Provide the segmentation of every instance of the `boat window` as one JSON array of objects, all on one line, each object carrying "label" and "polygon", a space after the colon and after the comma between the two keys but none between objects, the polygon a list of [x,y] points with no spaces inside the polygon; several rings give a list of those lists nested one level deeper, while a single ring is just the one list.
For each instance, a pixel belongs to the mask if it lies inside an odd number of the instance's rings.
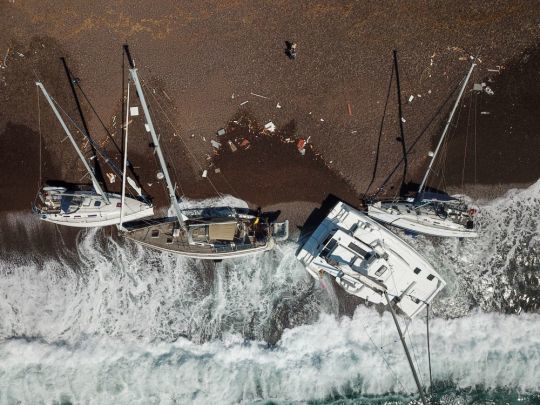
[{"label": "boat window", "polygon": [[357,222],[353,224],[350,229],[350,232],[353,233],[356,231],[359,225]]},{"label": "boat window", "polygon": [[152,229],[151,236],[153,238],[158,238],[159,236],[159,231],[158,229],[154,229],[153,231]]},{"label": "boat window", "polygon": [[167,237],[166,243],[168,244],[172,244],[173,242],[173,238],[171,237]]},{"label": "boat window", "polygon": [[118,202],[116,205],[117,208],[121,208],[122,204],[121,202]]},{"label": "boat window", "polygon": [[89,214],[88,217],[90,218],[97,217],[97,214]]},{"label": "boat window", "polygon": [[357,253],[364,258],[365,257],[367,256],[368,252],[367,252],[357,245],[351,242],[348,244],[348,248],[352,250]]},{"label": "boat window", "polygon": [[427,276],[428,281],[429,280],[430,281],[434,279],[435,278],[434,275],[430,274]]},{"label": "boat window", "polygon": [[101,201],[98,200],[94,202],[94,207],[98,207],[101,206]]},{"label": "boat window", "polygon": [[90,206],[91,202],[91,199],[89,198],[84,198],[83,201],[82,205],[86,207]]},{"label": "boat window", "polygon": [[383,265],[384,266],[382,266],[374,273],[378,276],[382,276],[380,275],[384,274],[387,269],[387,267]]},{"label": "boat window", "polygon": [[414,271],[415,274],[419,274],[421,271],[421,269],[419,268],[415,268]]}]

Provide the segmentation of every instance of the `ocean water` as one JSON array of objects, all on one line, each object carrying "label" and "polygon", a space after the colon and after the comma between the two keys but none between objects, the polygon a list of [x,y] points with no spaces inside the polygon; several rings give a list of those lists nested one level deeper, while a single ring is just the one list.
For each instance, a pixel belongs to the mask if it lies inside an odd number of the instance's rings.
[{"label": "ocean water", "polygon": [[[103,230],[83,233],[76,243],[77,255],[9,255],[0,260],[0,403],[86,403],[90,404],[247,403],[316,403],[417,403],[416,390],[390,315],[362,305],[344,312],[339,309],[341,296],[331,284],[312,280],[293,256],[298,247],[293,241],[280,245],[275,251],[230,262],[203,263],[148,250],[111,238]],[[514,190],[494,201],[478,201],[481,237],[475,240],[455,241],[420,237],[408,239],[432,261],[449,285],[435,301],[430,323],[433,382],[431,402],[446,404],[540,403],[540,316],[539,312],[540,240],[540,181],[525,190]],[[419,317],[406,326],[406,335],[423,384],[429,385],[426,345],[425,320]],[[40,238],[40,229],[27,218],[14,216],[6,224],[31,238]]]}]

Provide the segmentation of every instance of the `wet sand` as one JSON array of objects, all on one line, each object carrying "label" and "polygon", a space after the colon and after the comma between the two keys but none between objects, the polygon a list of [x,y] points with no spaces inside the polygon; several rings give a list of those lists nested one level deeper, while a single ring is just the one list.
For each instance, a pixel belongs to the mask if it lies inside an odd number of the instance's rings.
[{"label": "wet sand", "polygon": [[[110,3],[32,2],[3,2],[1,8],[3,34],[0,38],[0,103],[1,193],[0,212],[27,211],[35,195],[39,179],[86,183],[85,172],[42,97],[38,107],[34,81],[37,75],[79,127],[83,127],[60,57],[64,57],[78,82],[77,90],[91,136],[120,165],[122,105],[126,68],[121,46],[128,41],[138,67],[180,194],[193,199],[216,196],[209,177],[219,193],[232,194],[264,209],[281,209],[281,219],[293,219],[293,226],[301,226],[309,213],[331,193],[358,206],[361,196],[375,192],[385,182],[385,193],[395,195],[402,180],[418,182],[453,99],[458,82],[468,68],[467,54],[480,52],[481,58],[475,81],[488,83],[495,94],[467,95],[446,156],[445,183],[449,188],[461,188],[464,149],[468,151],[463,185],[504,189],[506,184],[528,184],[539,177],[537,113],[538,51],[540,9],[525,1],[490,4],[460,1],[436,6],[420,2],[396,3],[326,3],[254,2],[196,3],[160,2]],[[160,207],[166,204],[164,189],[155,176],[158,170],[149,138],[138,117],[130,127],[130,160],[143,188]],[[400,132],[393,49],[397,49],[403,120]],[[291,61],[283,54],[286,40],[298,42],[298,59]],[[301,138],[310,140],[304,156],[300,155],[295,143]],[[272,120],[278,128],[274,134],[262,133],[262,126]],[[467,103],[476,105],[476,121],[467,118]],[[476,154],[472,153],[472,123],[476,122]],[[402,162],[404,145],[408,151],[405,177]],[[41,171],[39,164],[39,115],[41,126]],[[472,156],[476,156],[476,176],[471,176]],[[210,140],[223,143],[217,155]],[[159,108],[163,108],[176,129],[171,128]],[[228,129],[224,138],[215,134],[220,127]],[[120,183],[118,179],[107,188],[116,192]],[[249,150],[239,145],[244,139],[251,141]],[[233,153],[227,143],[230,139],[238,149]],[[252,128],[233,123],[251,121]],[[82,133],[77,134],[82,146],[86,144]],[[208,170],[208,179],[202,177],[202,170]],[[110,172],[101,160],[103,173]],[[502,65],[501,73],[490,72]]]}]

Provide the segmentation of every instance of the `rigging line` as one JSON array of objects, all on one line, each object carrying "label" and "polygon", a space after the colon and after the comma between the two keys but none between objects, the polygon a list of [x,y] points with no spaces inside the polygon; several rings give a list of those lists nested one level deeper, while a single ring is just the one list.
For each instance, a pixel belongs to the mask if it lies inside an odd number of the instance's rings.
[{"label": "rigging line", "polygon": [[34,205],[37,200],[42,182],[42,139],[41,122],[40,99],[40,91],[38,87],[36,85],[37,96],[38,118],[38,122],[39,144],[39,171],[38,184],[36,196],[34,201]]},{"label": "rigging line", "polygon": [[477,117],[478,119],[477,110],[477,106],[478,94],[475,94],[474,97],[474,183],[476,186],[477,182]]},{"label": "rigging line", "polygon": [[427,308],[426,317],[427,339],[428,362],[429,372],[430,389],[429,390],[430,394],[434,393],[433,392],[432,370],[431,363],[430,339],[429,324],[429,316],[430,304],[426,302],[426,310]]},{"label": "rigging line", "polygon": [[405,331],[406,334],[409,340],[412,351],[418,372],[419,379],[421,380],[422,385],[426,386],[425,385],[424,380],[424,376],[422,375],[421,370],[419,366],[419,364],[415,346],[413,343],[411,336],[410,337],[409,327],[412,323],[412,320],[411,320]]},{"label": "rigging line", "polygon": [[76,123],[54,98],[51,96],[50,98],[54,103],[67,118],[75,128],[84,135],[89,142],[95,149],[98,155],[102,157],[112,170],[116,172],[117,175],[121,176],[122,174],[121,170],[117,167],[113,160],[108,155],[105,150],[103,150],[98,146],[96,142],[91,139],[84,131],[83,129],[79,127]]},{"label": "rigging line", "polygon": [[464,192],[464,180],[466,163],[467,153],[468,142],[470,123],[472,108],[472,99],[469,105],[467,120],[467,125],[465,133],[465,138],[464,153],[462,170],[461,183],[461,188],[462,194],[466,194]]},{"label": "rigging line", "polygon": [[[185,142],[181,134],[177,129],[167,114],[164,109],[155,96],[151,90],[150,93],[154,100],[173,129],[180,139],[185,148],[191,156],[194,161],[199,167],[202,172],[204,169]],[[219,197],[223,196],[218,190],[212,181],[209,177],[206,177],[214,190]],[[142,84],[147,87],[145,83]]]},{"label": "rigging line", "polygon": [[407,392],[403,384],[394,370],[393,370],[385,356],[385,354],[383,350],[377,346],[367,330],[364,324],[362,324],[362,326],[366,334],[373,345],[377,350],[380,354],[383,360],[387,367],[393,375],[395,379],[400,385],[405,393],[406,392]]}]

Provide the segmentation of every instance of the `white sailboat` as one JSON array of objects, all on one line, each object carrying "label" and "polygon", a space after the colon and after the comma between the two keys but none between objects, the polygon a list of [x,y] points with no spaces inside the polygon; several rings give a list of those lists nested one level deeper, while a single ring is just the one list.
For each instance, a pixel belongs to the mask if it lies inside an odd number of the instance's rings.
[{"label": "white sailboat", "polygon": [[78,188],[54,187],[46,186],[39,190],[36,200],[33,206],[33,211],[42,220],[60,225],[75,227],[99,227],[119,224],[122,220],[125,222],[138,220],[153,215],[153,208],[151,204],[132,198],[124,198],[120,195],[112,193],[106,193],[102,188],[67,126],[52,99],[41,82],[35,82],[44,95],[92,180],[93,190],[85,190]]},{"label": "white sailboat", "polygon": [[449,195],[430,192],[426,192],[427,181],[438,153],[442,145],[455,112],[476,64],[473,62],[464,81],[432,158],[415,197],[404,199],[381,200],[368,204],[368,215],[378,221],[417,233],[445,237],[478,237],[474,222],[474,215],[477,211],[469,207],[462,199],[449,196]]},{"label": "white sailboat", "polygon": [[151,135],[154,147],[166,185],[174,217],[163,218],[150,221],[146,221],[142,224],[129,224],[123,232],[124,237],[142,245],[192,258],[218,260],[239,257],[262,252],[272,249],[275,245],[275,241],[283,240],[288,238],[288,221],[280,223],[273,223],[257,213],[248,210],[231,207],[210,207],[202,209],[181,210],[177,199],[176,194],[152,119],[138,75],[137,71],[127,51],[130,67],[130,75],[134,83],[139,97],[146,121],[146,125]]},{"label": "white sailboat", "polygon": [[430,264],[409,245],[382,225],[345,203],[339,202],[330,212],[298,252],[297,257],[315,279],[319,279],[328,273],[347,293],[360,297],[373,304],[386,304],[385,294],[391,297],[391,301],[406,317],[411,319],[424,309],[445,286],[445,282]]}]

